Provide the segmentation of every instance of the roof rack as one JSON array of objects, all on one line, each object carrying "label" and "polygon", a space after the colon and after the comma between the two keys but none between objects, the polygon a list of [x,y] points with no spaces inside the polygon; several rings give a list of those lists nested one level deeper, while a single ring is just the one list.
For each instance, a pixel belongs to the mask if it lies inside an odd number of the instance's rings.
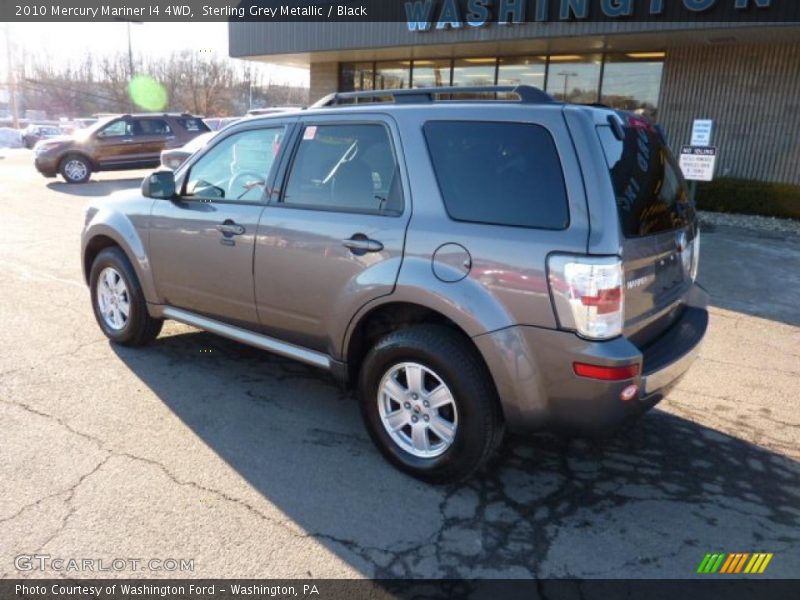
[{"label": "roof rack", "polygon": [[487,93],[509,93],[516,94],[521,104],[546,104],[554,102],[553,98],[539,88],[525,85],[517,86],[475,86],[414,88],[375,90],[356,92],[340,92],[327,95],[312,105],[311,108],[319,108],[342,105],[345,101],[363,99],[383,99],[390,98],[397,104],[418,104],[434,102],[436,96],[446,95],[453,96],[466,94]]}]

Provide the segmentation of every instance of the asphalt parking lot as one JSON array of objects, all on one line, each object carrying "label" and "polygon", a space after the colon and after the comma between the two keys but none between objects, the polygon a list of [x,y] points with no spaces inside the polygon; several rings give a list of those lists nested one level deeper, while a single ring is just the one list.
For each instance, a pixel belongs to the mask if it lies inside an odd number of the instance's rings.
[{"label": "asphalt parking lot", "polygon": [[[800,562],[800,238],[722,229],[704,232],[700,279],[710,290],[714,303],[710,333],[699,361],[667,401],[633,427],[604,442],[549,438],[511,439],[483,475],[462,486],[430,487],[398,473],[381,459],[362,428],[355,401],[322,372],[170,322],[155,345],[136,350],[111,347],[95,324],[79,266],[79,237],[86,198],[140,185],[142,172],[100,173],[88,184],[73,186],[37,175],[29,151],[0,151],[0,518],[0,576],[92,576],[84,573],[15,569],[15,556],[37,554],[68,559],[192,559],[193,572],[155,570],[136,574],[160,577],[582,577],[691,578],[706,552],[771,552],[775,555],[764,577],[797,577]],[[127,569],[104,576],[131,576]]]}]

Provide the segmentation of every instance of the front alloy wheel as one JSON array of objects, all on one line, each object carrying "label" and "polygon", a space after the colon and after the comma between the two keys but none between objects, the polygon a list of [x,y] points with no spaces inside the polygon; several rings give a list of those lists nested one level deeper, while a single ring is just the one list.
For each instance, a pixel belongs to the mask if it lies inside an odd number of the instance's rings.
[{"label": "front alloy wheel", "polygon": [[113,342],[130,346],[141,346],[155,339],[160,331],[163,321],[151,317],[148,313],[146,301],[135,272],[125,253],[118,247],[109,247],[100,251],[94,260],[91,268],[89,281],[93,311],[97,321],[105,335]]},{"label": "front alloy wheel", "polygon": [[97,280],[97,299],[99,312],[108,327],[113,330],[118,331],[122,330],[127,323],[130,315],[130,299],[128,289],[122,276],[112,267],[106,267],[101,272]]},{"label": "front alloy wheel", "polygon": [[65,180],[69,183],[84,183],[89,180],[91,173],[91,166],[85,157],[77,155],[69,155],[61,161],[60,167],[60,171]]}]

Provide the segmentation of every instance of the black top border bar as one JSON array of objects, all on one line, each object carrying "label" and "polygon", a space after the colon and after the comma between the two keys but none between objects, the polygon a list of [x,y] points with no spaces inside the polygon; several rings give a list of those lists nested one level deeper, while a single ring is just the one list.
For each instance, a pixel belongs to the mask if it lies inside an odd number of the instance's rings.
[{"label": "black top border bar", "polygon": [[529,23],[634,22],[659,23],[800,23],[800,3],[796,0],[232,0],[126,0],[122,2],[74,0],[0,0],[0,20],[5,22],[84,21],[119,21],[210,22],[214,21],[247,22],[384,22],[405,23],[410,31],[440,31],[479,28],[492,24],[511,26]]}]

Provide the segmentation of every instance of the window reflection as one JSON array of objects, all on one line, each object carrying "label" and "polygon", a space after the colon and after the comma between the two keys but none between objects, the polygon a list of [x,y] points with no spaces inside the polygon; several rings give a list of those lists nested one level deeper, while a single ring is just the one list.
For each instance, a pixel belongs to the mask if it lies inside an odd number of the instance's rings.
[{"label": "window reflection", "polygon": [[429,87],[500,85],[530,85],[544,89],[556,99],[574,103],[594,103],[599,101],[612,107],[634,111],[655,119],[663,69],[664,52],[641,51],[623,54],[557,55],[548,56],[481,57],[457,59],[431,59],[346,63],[341,64],[340,91],[363,91],[375,89],[395,89]]},{"label": "window reflection", "polygon": [[455,60],[453,70],[453,86],[487,86],[494,85],[497,58],[468,58]]},{"label": "window reflection", "polygon": [[498,85],[528,85],[540,88],[544,88],[545,84],[546,68],[546,57],[542,56],[534,56],[532,57],[521,57],[501,58],[499,63],[498,76]]},{"label": "window reflection", "polygon": [[451,62],[448,58],[438,60],[416,60],[413,62],[412,83],[413,87],[417,88],[426,87],[435,87],[450,86]]},{"label": "window reflection", "polygon": [[664,53],[652,52],[642,52],[619,55],[607,55],[604,71],[601,102],[615,108],[638,112],[654,119],[657,113],[657,106],[663,68]]},{"label": "window reflection", "polygon": [[376,63],[375,74],[375,89],[403,89],[409,87],[410,79],[410,61],[395,61],[393,62],[380,62]]},{"label": "window reflection", "polygon": [[[463,87],[472,86],[493,86],[495,81],[497,58],[469,58],[455,60],[453,68],[453,86],[459,86]],[[495,97],[494,93],[485,94],[479,93],[477,94],[461,94],[456,97],[461,100],[476,99],[491,99]]]},{"label": "window reflection", "polygon": [[547,81],[547,91],[557,100],[575,103],[594,103],[598,100],[602,55],[555,55],[550,57],[550,63]]},{"label": "window reflection", "polygon": [[341,68],[341,72],[340,91],[364,91],[373,89],[373,63],[369,62],[361,63],[342,63]]}]

